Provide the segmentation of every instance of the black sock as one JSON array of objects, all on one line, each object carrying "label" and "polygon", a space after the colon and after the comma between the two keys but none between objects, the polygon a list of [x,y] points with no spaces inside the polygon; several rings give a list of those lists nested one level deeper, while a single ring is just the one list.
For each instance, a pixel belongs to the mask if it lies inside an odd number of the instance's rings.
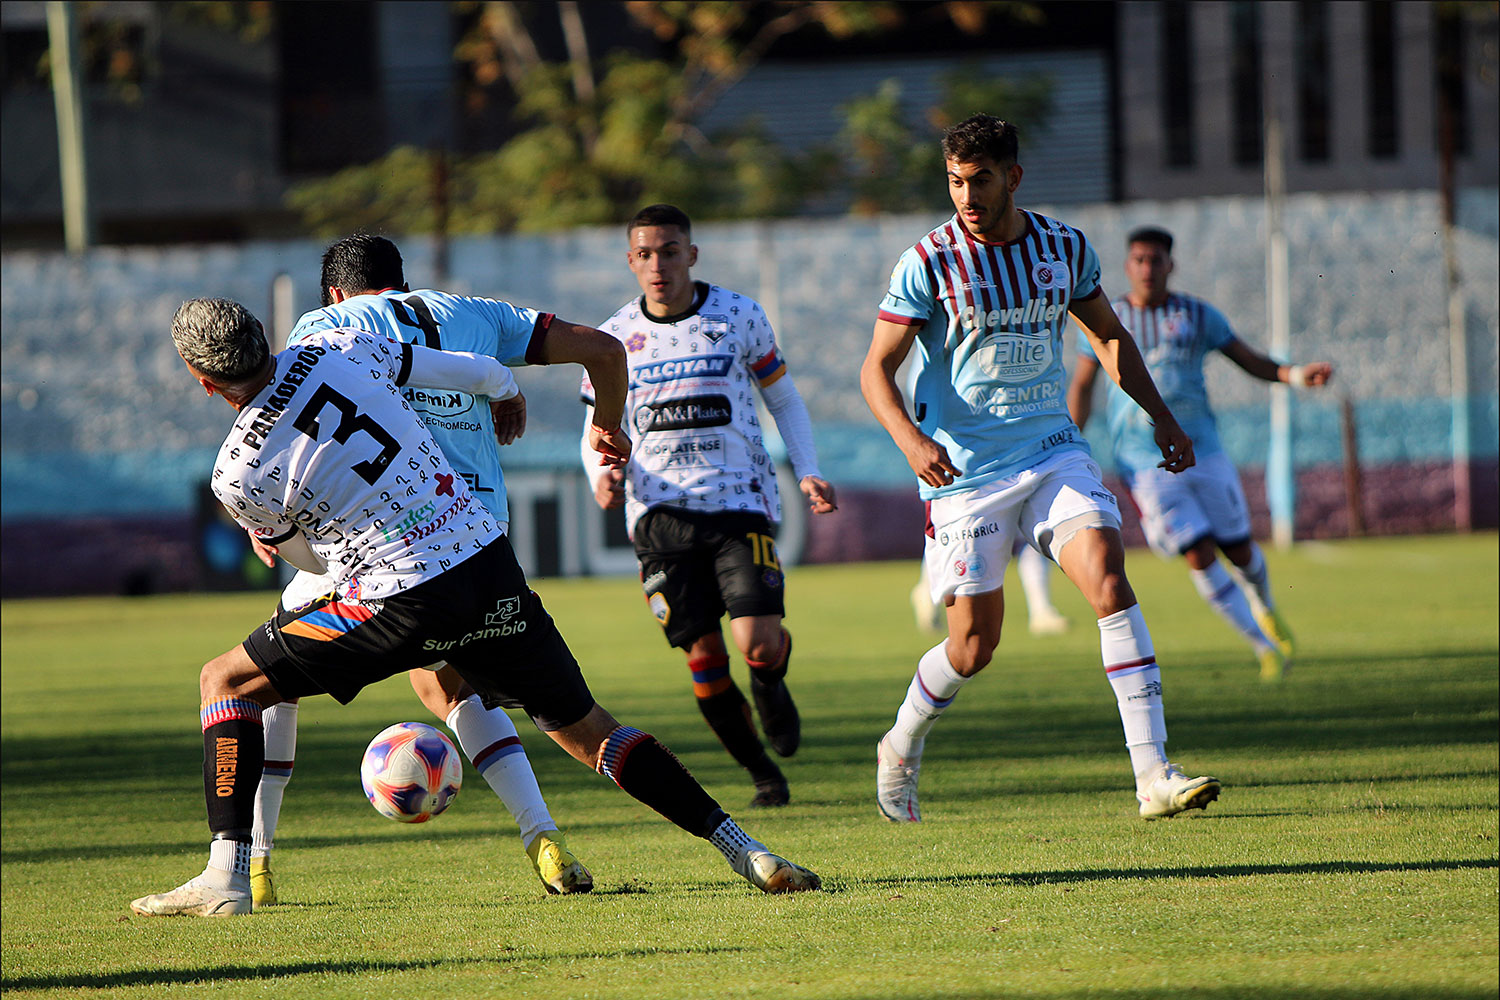
[{"label": "black sock", "polygon": [[705,838],[723,821],[723,811],[671,752],[650,735],[630,727],[621,726],[609,734],[601,745],[597,770],[613,779],[622,789],[692,835]]},{"label": "black sock", "polygon": [[732,682],[727,689],[713,696],[696,700],[705,719],[733,758],[750,772],[756,782],[776,780],[784,780],[779,768],[769,758],[753,726],[750,707],[741,691]]},{"label": "black sock", "polygon": [[261,706],[247,699],[231,698],[212,703],[202,710],[204,749],[204,780],[209,826],[216,839],[250,840],[253,823],[254,802],[264,762],[264,737],[261,719]]}]

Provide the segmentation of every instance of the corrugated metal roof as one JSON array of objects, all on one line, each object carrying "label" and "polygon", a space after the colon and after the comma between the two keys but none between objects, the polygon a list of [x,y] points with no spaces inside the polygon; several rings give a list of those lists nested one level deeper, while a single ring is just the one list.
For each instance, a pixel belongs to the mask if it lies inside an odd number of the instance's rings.
[{"label": "corrugated metal roof", "polygon": [[[1064,51],[996,56],[851,61],[817,65],[767,62],[758,66],[720,99],[699,123],[709,135],[752,117],[760,120],[769,135],[784,146],[798,148],[831,143],[844,123],[838,109],[853,99],[874,93],[886,79],[897,80],[910,122],[919,134],[930,133],[924,112],[941,101],[941,77],[968,63],[1001,78],[1022,79],[1039,76],[1053,80],[1053,111],[1042,130],[1022,136],[1021,161],[1026,171],[1024,185],[1027,204],[1105,201],[1112,199],[1109,86],[1109,67],[1105,52]],[[983,109],[1004,116],[1004,108]]]}]

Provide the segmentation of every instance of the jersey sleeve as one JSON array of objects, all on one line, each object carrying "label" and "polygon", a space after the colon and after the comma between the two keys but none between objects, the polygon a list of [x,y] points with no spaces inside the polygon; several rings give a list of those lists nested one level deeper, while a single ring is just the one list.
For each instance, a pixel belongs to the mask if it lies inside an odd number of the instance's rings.
[{"label": "jersey sleeve", "polygon": [[757,385],[763,390],[775,384],[787,374],[786,363],[776,343],[773,330],[763,310],[758,303],[753,303],[748,315],[744,322],[747,348],[745,358]]},{"label": "jersey sleeve", "polygon": [[1102,272],[1100,261],[1092,245],[1082,233],[1078,231],[1078,255],[1073,269],[1074,277],[1070,298],[1074,301],[1088,300],[1101,291]]},{"label": "jersey sleeve", "polygon": [[470,302],[494,324],[497,340],[491,355],[508,367],[540,363],[542,344],[554,318],[552,314],[495,299],[471,297]]},{"label": "jersey sleeve", "polygon": [[878,319],[909,326],[922,325],[934,314],[936,306],[931,275],[917,248],[913,247],[903,253],[892,273],[888,289],[879,306]]},{"label": "jersey sleeve", "polygon": [[289,334],[287,340],[287,346],[293,346],[301,343],[317,333],[338,328],[339,323],[325,308],[308,312],[300,317]]},{"label": "jersey sleeve", "polygon": [[1201,303],[1202,313],[1200,331],[1206,350],[1221,350],[1236,338],[1232,327],[1223,313],[1215,307],[1206,303]]},{"label": "jersey sleeve", "polygon": [[294,522],[282,516],[274,515],[243,497],[226,495],[215,482],[212,490],[233,519],[263,544],[276,545],[295,534],[298,530]]}]

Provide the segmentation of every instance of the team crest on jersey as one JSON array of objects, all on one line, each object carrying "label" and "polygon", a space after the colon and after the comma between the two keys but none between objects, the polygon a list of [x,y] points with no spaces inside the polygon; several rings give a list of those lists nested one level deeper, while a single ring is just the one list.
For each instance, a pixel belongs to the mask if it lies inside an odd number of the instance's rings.
[{"label": "team crest on jersey", "polygon": [[956,245],[954,239],[945,228],[934,232],[931,236],[932,241],[937,247],[946,248]]},{"label": "team crest on jersey", "polygon": [[648,599],[648,604],[652,614],[662,627],[666,627],[670,618],[670,609],[667,599],[660,593],[652,593]]},{"label": "team crest on jersey", "polygon": [[1031,272],[1032,281],[1039,290],[1059,289],[1064,291],[1071,286],[1071,276],[1066,263],[1060,260],[1053,259],[1037,261],[1033,266]]},{"label": "team crest on jersey", "polygon": [[716,343],[730,333],[730,323],[728,317],[721,315],[701,315],[699,323],[698,332],[712,342]]}]

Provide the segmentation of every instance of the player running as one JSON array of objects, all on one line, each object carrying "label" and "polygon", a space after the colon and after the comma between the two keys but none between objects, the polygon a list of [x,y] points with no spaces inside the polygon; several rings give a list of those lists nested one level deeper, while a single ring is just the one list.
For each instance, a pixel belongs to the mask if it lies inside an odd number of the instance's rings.
[{"label": "player running", "polygon": [[[618,350],[608,336],[596,330],[498,300],[407,288],[399,248],[383,237],[358,233],[332,244],[323,255],[320,280],[323,308],[302,315],[289,335],[288,346],[333,329],[360,329],[389,340],[492,356],[507,365],[579,363],[587,369],[612,362]],[[513,722],[500,706],[487,708],[457,673],[436,657],[428,669],[411,670],[410,682],[424,705],[453,731],[461,748],[516,821],[524,849],[547,892],[565,894],[591,891],[592,876],[569,848],[543,798]],[[401,391],[406,404],[420,416],[447,458],[504,532],[509,511],[497,445],[509,443],[525,431],[525,398],[520,392],[498,402],[451,389],[431,391],[408,386]],[[267,709],[263,717],[267,758],[256,800],[250,880],[256,907],[276,903],[277,897],[270,861],[284,791],[293,771],[297,731],[297,701],[289,700]],[[300,572],[282,593],[281,608],[298,608],[330,591],[337,582],[329,576]],[[268,565],[272,555],[256,545]]]},{"label": "player running", "polygon": [[[1098,619],[1105,674],[1117,697],[1143,818],[1152,819],[1206,806],[1219,795],[1220,782],[1209,776],[1190,778],[1168,761],[1160,673],[1143,616],[1126,576],[1116,503],[1064,406],[1062,344],[1068,313],[1079,322],[1108,372],[1153,418],[1162,467],[1174,472],[1193,466],[1192,444],[1160,397],[1132,339],[1101,293],[1099,260],[1081,232],[1061,222],[1017,208],[1012,198],[1022,178],[1015,126],[981,113],[946,131],[942,146],[955,215],[902,254],[883,300],[860,378],[865,398],[917,474],[929,512],[925,558],[934,597],[947,606],[948,638],[923,655],[894,722],[877,747],[877,804],[888,820],[920,821],[917,787],[925,736],[965,684],[989,663],[1002,631],[1004,573],[1017,535],[1054,560],[1092,606]],[[915,419],[909,415],[895,376],[915,344],[910,384]]]},{"label": "player running", "polygon": [[[819,889],[818,876],[777,856],[742,831],[663,745],[644,732],[622,725],[595,702],[567,645],[526,580],[496,519],[480,504],[399,393],[402,386],[455,389],[504,401],[515,393],[513,377],[495,358],[394,343],[361,331],[321,332],[272,357],[261,324],[239,304],[219,298],[185,302],[173,319],[172,337],[191,374],[210,395],[220,395],[238,414],[214,466],[212,489],[235,518],[303,570],[333,573],[343,587],[303,608],[280,611],[240,644],[204,665],[201,676],[204,781],[212,841],[206,870],[176,889],[132,901],[131,910],[143,915],[223,916],[250,913],[250,827],[264,753],[262,710],[285,699],[325,693],[346,704],[367,684],[427,663],[439,652],[488,701],[523,708],[560,746],[687,831],[714,843],[736,872],[767,893]],[[595,366],[598,420],[589,433],[594,449],[614,462],[627,461],[632,443],[618,424],[627,384],[622,350],[612,364]]]},{"label": "player running", "polygon": [[[1164,557],[1183,555],[1196,590],[1251,646],[1259,662],[1262,681],[1281,682],[1294,654],[1293,636],[1276,608],[1263,555],[1252,538],[1249,513],[1238,474],[1220,444],[1205,385],[1202,366],[1209,351],[1218,350],[1254,378],[1301,387],[1323,387],[1332,376],[1332,365],[1322,360],[1302,365],[1279,364],[1238,339],[1222,312],[1200,299],[1168,290],[1168,279],[1174,268],[1171,234],[1150,226],[1129,235],[1125,270],[1131,291],[1113,302],[1114,312],[1138,335],[1141,351],[1155,383],[1192,438],[1197,465],[1174,476],[1156,467],[1150,422],[1145,413],[1115,385],[1108,392],[1107,417],[1117,466],[1140,511],[1143,530],[1151,547]],[[1073,421],[1082,429],[1089,419],[1100,362],[1086,336],[1078,336],[1079,357],[1067,392]],[[1215,550],[1222,550],[1231,565],[1228,571],[1218,561]]]},{"label": "player running", "polygon": [[750,669],[751,694],[768,742],[783,758],[794,754],[800,742],[800,718],[785,681],[793,640],[784,626],[784,578],[773,541],[782,510],[774,466],[764,446],[755,406],[757,393],[775,419],[801,490],[816,514],[836,510],[835,489],[819,473],[809,417],[761,306],[747,296],[690,278],[697,257],[688,216],[673,205],[643,207],[628,223],[628,264],[643,292],[602,324],[628,351],[631,376],[624,418],[640,439],[628,466],[601,466],[586,444],[595,412],[595,387],[586,378],[581,392],[586,405],[584,463],[601,508],[625,507],[626,523],[638,557],[646,600],[669,644],[684,650],[700,712],[733,758],[750,772],[756,791],[751,806],[780,806],[790,801],[786,778],[766,753],[751,724],[748,704],[732,678],[719,620],[728,612],[731,636]]}]

